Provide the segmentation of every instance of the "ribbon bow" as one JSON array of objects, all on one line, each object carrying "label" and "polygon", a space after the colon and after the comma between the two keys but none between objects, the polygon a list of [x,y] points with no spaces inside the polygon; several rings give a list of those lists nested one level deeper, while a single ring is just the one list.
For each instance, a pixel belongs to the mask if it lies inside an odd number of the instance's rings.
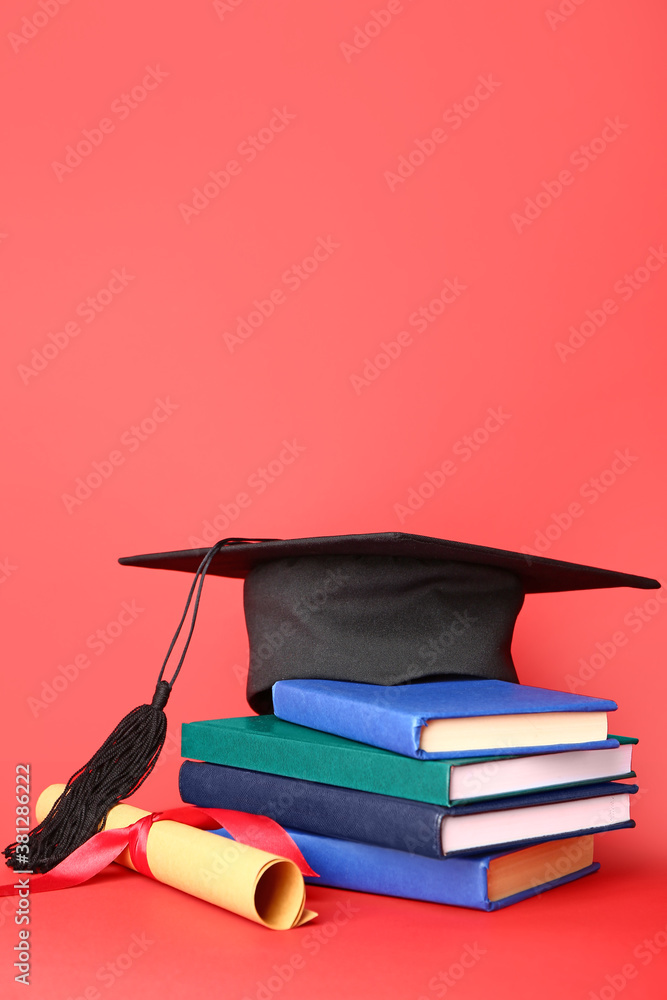
[{"label": "ribbon bow", "polygon": [[[202,809],[191,805],[145,815],[127,827],[100,831],[75,850],[49,872],[31,876],[28,884],[30,892],[40,892],[72,887],[86,882],[116,860],[123,851],[129,848],[130,858],[136,870],[149,877],[154,878],[147,859],[146,848],[148,834],[153,823],[163,820],[173,820],[199,829],[210,830],[224,827],[236,841],[292,861],[304,875],[317,877],[288,833],[275,821],[268,817],[227,809]],[[0,896],[15,895],[26,885],[0,884]],[[21,873],[15,868],[14,875],[20,877]]]}]

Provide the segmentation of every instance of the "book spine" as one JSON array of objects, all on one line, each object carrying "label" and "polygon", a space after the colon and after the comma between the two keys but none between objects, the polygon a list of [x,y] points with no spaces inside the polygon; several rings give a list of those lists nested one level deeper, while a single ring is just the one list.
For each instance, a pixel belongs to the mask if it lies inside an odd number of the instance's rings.
[{"label": "book spine", "polygon": [[357,841],[432,858],[441,858],[440,826],[446,810],[433,805],[336,786],[221,765],[184,761],[179,773],[179,788],[183,801],[202,807],[223,807],[268,816],[285,826],[293,827],[316,834]]},{"label": "book spine", "polygon": [[412,757],[417,757],[422,724],[424,720],[382,701],[383,690],[380,686],[375,693],[373,705],[362,703],[341,692],[334,693],[321,691],[315,687],[303,689],[297,684],[277,682],[273,688],[274,715],[283,720]]},{"label": "book spine", "polygon": [[183,723],[181,750],[183,756],[209,762],[355,789],[448,807],[450,767],[425,770],[422,764],[406,757],[381,755],[361,745],[350,743],[335,747],[318,748],[295,740],[271,738],[194,723]]},{"label": "book spine", "polygon": [[311,883],[353,890],[487,910],[491,908],[487,892],[487,874],[488,856],[470,858],[432,859],[370,845],[324,837],[289,828],[288,830],[311,866],[319,875],[319,879],[305,879]]},{"label": "book spine", "polygon": [[[343,691],[325,691],[315,685],[301,687],[298,682],[284,681],[273,685],[273,703],[275,715],[283,721],[303,726],[421,760],[468,758],[474,754],[471,750],[427,752],[419,748],[422,727],[428,721],[423,713],[409,712],[392,704],[392,688],[377,687],[373,703],[361,702]],[[475,750],[474,757],[497,757],[559,752],[569,750],[614,748],[620,744],[614,737],[604,740],[565,744],[501,747]]]},{"label": "book spine", "polygon": [[318,874],[319,878],[305,877],[307,883],[464,907],[487,911],[498,910],[593,873],[601,867],[597,863],[491,903],[488,897],[488,865],[493,855],[486,854],[468,858],[430,859],[365,844],[336,840],[289,828],[287,832],[295,841],[309,864]]}]

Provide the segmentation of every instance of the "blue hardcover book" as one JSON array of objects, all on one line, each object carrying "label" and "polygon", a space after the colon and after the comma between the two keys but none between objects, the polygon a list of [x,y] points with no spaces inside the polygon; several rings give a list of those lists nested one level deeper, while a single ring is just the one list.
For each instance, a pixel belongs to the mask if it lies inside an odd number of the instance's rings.
[{"label": "blue hardcover book", "polygon": [[614,701],[495,680],[451,680],[392,686],[365,684],[354,682],[306,679],[277,681],[273,687],[274,713],[280,719],[408,756],[426,760],[544,753],[575,749],[595,749],[618,746],[618,741],[607,738],[607,713],[618,708]]},{"label": "blue hardcover book", "polygon": [[432,858],[516,848],[535,843],[631,827],[629,796],[637,791],[638,785],[608,782],[544,791],[449,807],[221,765],[184,760],[178,777],[182,801],[202,807],[231,809],[268,816],[285,826],[329,837],[357,841]]},{"label": "blue hardcover book", "polygon": [[[318,873],[318,878],[306,877],[306,883],[491,911],[503,908],[596,871],[601,866],[593,861],[593,837],[581,837],[545,843],[517,851],[436,860],[372,845],[320,836],[291,828],[287,828],[311,868]],[[230,836],[223,830],[214,830],[217,835]]]}]

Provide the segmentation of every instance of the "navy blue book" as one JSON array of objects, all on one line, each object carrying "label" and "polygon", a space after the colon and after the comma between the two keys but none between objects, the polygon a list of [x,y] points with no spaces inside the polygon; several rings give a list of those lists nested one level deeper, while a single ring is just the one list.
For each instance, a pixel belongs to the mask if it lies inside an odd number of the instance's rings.
[{"label": "navy blue book", "polygon": [[180,768],[179,785],[182,801],[202,807],[228,808],[270,817],[283,825],[326,837],[356,841],[431,858],[508,848],[635,826],[629,815],[630,796],[638,790],[638,785],[615,782],[602,782],[549,790],[448,807],[234,767],[186,760]]},{"label": "navy blue book", "polygon": [[[335,839],[288,828],[289,832],[318,878],[306,877],[307,883],[490,911],[503,908],[596,871],[601,866],[593,861],[593,836],[544,843],[516,851],[436,860],[367,844]],[[225,830],[213,830],[216,835],[228,836]]]},{"label": "navy blue book", "polygon": [[619,746],[616,740],[608,739],[607,713],[617,709],[616,703],[609,700],[496,680],[450,680],[391,686],[331,680],[294,679],[278,681],[273,686],[274,714],[282,720],[419,759],[454,759],[458,757],[518,755]]}]

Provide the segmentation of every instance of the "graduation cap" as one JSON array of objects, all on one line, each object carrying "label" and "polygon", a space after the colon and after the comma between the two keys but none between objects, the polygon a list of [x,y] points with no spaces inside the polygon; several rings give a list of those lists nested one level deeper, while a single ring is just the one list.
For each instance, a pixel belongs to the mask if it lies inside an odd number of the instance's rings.
[{"label": "graduation cap", "polygon": [[[656,580],[482,546],[396,532],[263,541],[252,544],[233,542],[219,548],[208,563],[207,574],[244,578],[244,606],[250,651],[247,693],[249,705],[260,714],[272,711],[271,688],[277,680],[301,678],[341,680],[390,685],[455,677],[518,680],[510,652],[512,634],[525,594],[625,586],[649,589],[661,586]],[[196,549],[120,558],[122,565],[196,572],[211,550]]]},{"label": "graduation cap", "polygon": [[[250,706],[261,714],[272,710],[271,687],[277,680],[298,678],[343,680],[389,685],[457,678],[484,678],[518,682],[510,647],[515,622],[526,594],[629,586],[644,589],[660,588],[658,580],[477,545],[396,532],[283,540],[227,538],[209,548],[123,557],[122,565],[175,570],[194,574],[185,608],[160,672],[152,702],[136,708],[121,721],[94,756],[72,776],[48,816],[29,835],[29,860],[33,871],[47,871],[101,828],[110,808],[137,790],[153,769],[167,733],[164,709],[193,635],[205,575],[244,578],[244,605],[250,648],[247,695]],[[179,660],[170,681],[163,674],[192,606],[190,623]],[[16,844],[4,849],[8,865],[16,867]]]}]

